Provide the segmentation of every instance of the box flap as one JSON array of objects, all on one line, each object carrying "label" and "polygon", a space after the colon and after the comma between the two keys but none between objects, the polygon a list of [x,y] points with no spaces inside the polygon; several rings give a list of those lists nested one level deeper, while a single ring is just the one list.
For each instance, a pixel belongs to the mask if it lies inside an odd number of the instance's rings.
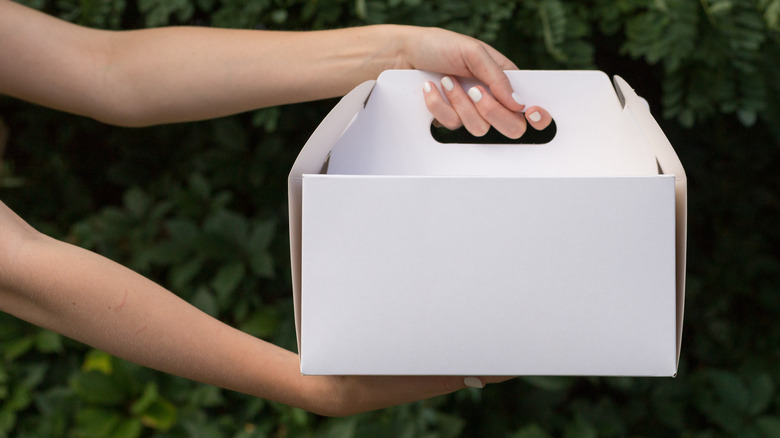
[{"label": "box flap", "polygon": [[407,175],[546,176],[632,176],[657,174],[656,160],[653,151],[641,131],[625,112],[608,77],[600,71],[506,71],[513,87],[528,104],[540,105],[549,111],[558,127],[555,138],[547,144],[533,145],[504,144],[500,145],[444,144],[435,141],[430,131],[432,116],[425,107],[422,85],[426,80],[438,81],[442,76],[420,71],[392,70],[382,73],[359,121],[348,129],[333,148],[328,173],[337,174]]},{"label": "box flap", "polygon": [[340,100],[314,132],[302,149],[293,165],[288,178],[288,201],[290,228],[290,244],[295,320],[299,352],[301,344],[300,333],[300,310],[301,292],[300,288],[301,268],[301,218],[302,196],[302,175],[308,173],[321,173],[331,151],[332,146],[364,107],[366,100],[374,87],[375,81],[371,80],[361,84]]},{"label": "box flap", "polygon": [[676,226],[676,259],[677,303],[677,355],[679,360],[684,312],[687,234],[687,178],[683,167],[674,149],[656,121],[650,113],[647,103],[634,92],[627,82],[618,76],[614,76],[614,83],[620,99],[624,106],[626,113],[630,113],[648,140],[656,157],[659,171],[664,174],[675,176]]}]

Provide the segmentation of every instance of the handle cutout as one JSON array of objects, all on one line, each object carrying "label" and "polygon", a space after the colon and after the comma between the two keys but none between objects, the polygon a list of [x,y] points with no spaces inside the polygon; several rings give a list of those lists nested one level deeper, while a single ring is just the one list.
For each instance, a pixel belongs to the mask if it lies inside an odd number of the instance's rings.
[{"label": "handle cutout", "polygon": [[553,119],[548,127],[542,130],[537,130],[528,125],[527,129],[523,136],[517,139],[512,139],[505,136],[492,127],[485,136],[479,137],[470,134],[464,127],[454,130],[450,130],[443,127],[437,127],[431,124],[430,131],[433,138],[438,142],[444,144],[494,144],[498,145],[507,144],[518,144],[537,145],[546,144],[553,140],[557,132],[557,126]]}]

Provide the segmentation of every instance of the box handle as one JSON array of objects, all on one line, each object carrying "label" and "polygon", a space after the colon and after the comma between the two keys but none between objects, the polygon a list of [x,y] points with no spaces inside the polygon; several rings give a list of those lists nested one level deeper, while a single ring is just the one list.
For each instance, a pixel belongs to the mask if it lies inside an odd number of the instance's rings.
[{"label": "box handle", "polygon": [[[636,128],[630,124],[608,77],[600,72],[508,71],[508,76],[514,88],[528,104],[540,105],[555,117],[554,136],[539,142],[520,140],[525,145],[507,144],[503,135],[500,142],[489,138],[478,141],[469,135],[468,141],[443,141],[430,132],[433,117],[424,104],[423,85],[426,81],[438,82],[441,76],[430,72],[389,70],[381,74],[365,108],[350,127],[337,141],[332,150],[328,170],[331,174],[502,176],[563,176],[648,175],[657,173],[655,159],[648,145],[635,140]],[[465,88],[477,84],[474,80],[459,79]],[[587,102],[587,111],[582,110]]]},{"label": "box handle", "polygon": [[433,139],[437,142],[443,144],[510,145],[542,145],[550,143],[554,139],[557,132],[557,127],[554,118],[548,127],[542,130],[537,130],[528,125],[526,132],[519,139],[513,139],[505,136],[492,127],[484,136],[478,137],[471,134],[463,127],[453,130],[438,126],[435,121],[430,124],[430,132]]}]

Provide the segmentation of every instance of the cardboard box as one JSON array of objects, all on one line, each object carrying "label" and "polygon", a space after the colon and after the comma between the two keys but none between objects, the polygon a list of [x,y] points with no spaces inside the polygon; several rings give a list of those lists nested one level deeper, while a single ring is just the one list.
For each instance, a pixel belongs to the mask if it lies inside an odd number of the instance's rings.
[{"label": "cardboard box", "polygon": [[416,71],[389,71],[347,94],[319,126],[301,152],[289,177],[291,247],[296,324],[302,374],[424,375],[601,375],[672,376],[676,374],[682,330],[685,273],[686,177],[677,156],[641,98],[618,76],[612,85],[605,73],[589,71],[508,71],[513,87],[528,103],[543,106],[553,115],[558,131],[551,142],[541,145],[442,144],[433,139],[421,89],[425,80],[439,81],[439,75]]}]

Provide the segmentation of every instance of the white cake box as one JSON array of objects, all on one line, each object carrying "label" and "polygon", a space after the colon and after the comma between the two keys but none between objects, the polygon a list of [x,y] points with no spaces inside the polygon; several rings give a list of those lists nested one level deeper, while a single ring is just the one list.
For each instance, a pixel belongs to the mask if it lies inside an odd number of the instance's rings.
[{"label": "white cake box", "polygon": [[507,71],[514,89],[527,103],[545,107],[556,121],[557,133],[547,144],[441,144],[431,136],[432,117],[423,103],[422,84],[441,76],[419,71],[389,71],[353,90],[331,111],[303,148],[289,175],[290,229],[295,315],[302,374],[321,375],[592,375],[675,376],[680,349],[684,297],[686,212],[686,177],[678,157],[643,101],[622,79],[591,71]]}]

